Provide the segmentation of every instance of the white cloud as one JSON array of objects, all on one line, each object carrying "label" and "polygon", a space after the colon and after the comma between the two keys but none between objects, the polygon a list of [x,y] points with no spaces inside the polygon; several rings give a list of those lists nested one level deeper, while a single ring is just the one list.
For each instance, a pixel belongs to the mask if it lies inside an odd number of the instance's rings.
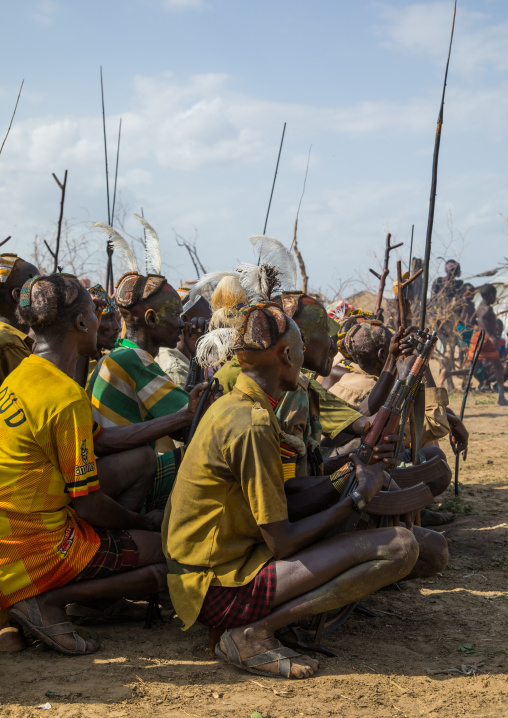
[{"label": "white cloud", "polygon": [[57,8],[57,3],[52,0],[40,0],[36,4],[34,10],[30,16],[33,21],[44,27],[52,25]]},{"label": "white cloud", "polygon": [[206,5],[204,0],[162,0],[163,7],[167,10],[173,11],[196,10],[203,9]]},{"label": "white cloud", "polygon": [[[386,230],[403,232],[415,221],[419,238],[423,236],[427,213],[433,134],[437,113],[436,98],[418,97],[400,102],[364,100],[353,106],[324,107],[268,101],[230,90],[229,78],[223,74],[202,74],[183,78],[167,73],[151,77],[136,76],[133,81],[135,92],[132,104],[122,109],[122,140],[118,186],[133,211],[141,207],[164,241],[164,255],[173,282],[193,275],[187,256],[174,242],[171,227],[189,237],[198,226],[200,253],[207,269],[218,269],[250,257],[246,237],[262,229],[283,121],[290,117],[268,229],[270,233],[289,243],[301,192],[309,144],[314,142],[309,177],[299,222],[299,232],[313,287],[328,284],[334,271],[345,276],[366,257],[369,247],[381,243]],[[0,200],[5,237],[10,233],[19,243],[11,251],[29,251],[34,234],[44,230],[58,215],[59,193],[50,173],[61,177],[66,168],[69,173],[65,215],[89,222],[105,218],[105,186],[101,120],[99,116],[48,116],[16,121],[2,154]],[[496,211],[504,209],[495,169],[480,177],[474,169],[466,170],[466,180],[458,183],[453,166],[478,138],[502,136],[508,123],[508,93],[503,86],[472,93],[457,85],[448,88],[436,224],[446,223],[446,210],[452,205],[457,224],[477,226],[482,235],[505,231]],[[359,166],[342,165],[341,151],[354,142],[364,156],[352,161]],[[110,140],[110,173],[114,167],[114,144],[119,116],[110,116],[107,121]],[[384,141],[399,154],[385,165],[390,177],[379,178]],[[408,178],[404,173],[413,171],[399,140],[423,169]],[[459,147],[452,153],[452,139]],[[426,157],[417,155],[423,146]]]},{"label": "white cloud", "polygon": [[[401,7],[382,2],[375,5],[382,21],[376,31],[384,39],[380,42],[382,46],[414,55],[427,57],[444,70],[449,43],[453,13],[453,2],[438,2],[412,3]],[[495,23],[486,13],[474,12],[465,9],[458,3],[451,62],[454,74],[471,79],[471,74],[491,70],[506,72],[508,68],[508,23]]]}]

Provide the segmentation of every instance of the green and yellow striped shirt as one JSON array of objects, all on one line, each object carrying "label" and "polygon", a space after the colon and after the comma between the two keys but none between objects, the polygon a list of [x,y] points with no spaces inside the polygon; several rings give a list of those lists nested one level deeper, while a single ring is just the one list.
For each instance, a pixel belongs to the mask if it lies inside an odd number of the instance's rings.
[{"label": "green and yellow striped shirt", "polygon": [[188,393],[176,386],[162,370],[150,354],[128,339],[119,339],[113,350],[97,366],[90,380],[94,421],[103,427],[122,426],[138,423],[162,416],[171,415],[185,406],[188,402]]}]

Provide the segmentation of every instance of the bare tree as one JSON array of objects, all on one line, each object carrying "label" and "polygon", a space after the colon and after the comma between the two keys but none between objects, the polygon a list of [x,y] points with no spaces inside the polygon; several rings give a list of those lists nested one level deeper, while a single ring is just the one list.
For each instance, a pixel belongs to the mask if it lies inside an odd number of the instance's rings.
[{"label": "bare tree", "polygon": [[198,279],[201,276],[200,271],[205,275],[207,271],[204,267],[198,255],[197,246],[198,232],[196,227],[194,227],[194,236],[192,240],[187,239],[177,232],[173,227],[174,236],[176,242],[179,247],[184,247],[187,251],[193,264]]}]

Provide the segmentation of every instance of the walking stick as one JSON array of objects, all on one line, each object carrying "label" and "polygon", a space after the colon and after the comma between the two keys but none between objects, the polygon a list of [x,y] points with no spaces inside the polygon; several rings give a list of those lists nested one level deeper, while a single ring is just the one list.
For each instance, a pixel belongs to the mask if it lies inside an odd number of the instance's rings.
[{"label": "walking stick", "polygon": [[[474,352],[470,368],[465,389],[463,395],[462,403],[459,417],[461,421],[463,420],[466,402],[475,368],[484,343],[485,335],[485,330],[481,330]],[[455,460],[455,480],[454,478],[455,495],[458,495],[459,491],[459,465],[460,453],[457,453]],[[466,461],[467,451],[467,446],[463,453],[463,460]]]}]

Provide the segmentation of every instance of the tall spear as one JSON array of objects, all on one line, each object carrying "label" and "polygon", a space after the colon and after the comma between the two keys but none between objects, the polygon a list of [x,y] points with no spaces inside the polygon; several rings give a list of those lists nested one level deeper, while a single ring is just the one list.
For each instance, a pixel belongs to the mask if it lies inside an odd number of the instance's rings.
[{"label": "tall spear", "polygon": [[[106,184],[107,206],[108,224],[111,225],[111,214],[110,201],[109,182],[108,161],[105,110],[104,94],[103,81],[102,66],[100,66],[101,97],[102,103],[103,134],[104,142],[105,164]],[[109,240],[107,241],[107,263],[106,286],[106,290],[112,295],[114,287],[113,276],[113,270],[112,261],[113,249]]]},{"label": "tall spear", "polygon": [[425,329],[426,311],[426,305],[429,277],[429,269],[431,249],[436,194],[437,190],[437,182],[438,160],[439,154],[444,105],[448,71],[451,53],[456,13],[457,0],[455,0],[452,27],[443,88],[442,98],[438,117],[432,168],[432,178],[430,199],[426,240],[424,264],[424,270],[422,286],[421,301],[420,330]]},{"label": "tall spear", "polygon": [[267,212],[264,225],[263,231],[263,235],[265,235],[272,201],[278,170],[281,154],[284,138],[286,127],[286,121],[283,126],[283,130],[281,140],[276,166],[274,177],[271,190]]}]

